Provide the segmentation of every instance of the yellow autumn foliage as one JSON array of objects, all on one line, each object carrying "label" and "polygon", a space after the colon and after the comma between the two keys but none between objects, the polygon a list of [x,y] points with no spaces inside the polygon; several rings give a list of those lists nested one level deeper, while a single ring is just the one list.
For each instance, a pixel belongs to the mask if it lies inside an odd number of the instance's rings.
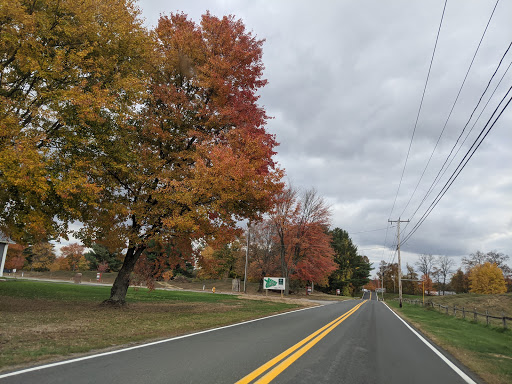
[{"label": "yellow autumn foliage", "polygon": [[505,293],[507,290],[505,281],[502,270],[497,265],[486,262],[486,263],[477,265],[471,269],[469,274],[470,288],[470,293],[489,294],[498,294]]}]

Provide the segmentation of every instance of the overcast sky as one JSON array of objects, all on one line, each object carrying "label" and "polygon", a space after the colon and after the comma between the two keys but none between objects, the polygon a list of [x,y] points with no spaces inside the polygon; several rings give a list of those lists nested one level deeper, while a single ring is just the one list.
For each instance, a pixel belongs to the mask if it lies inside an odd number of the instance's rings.
[{"label": "overcast sky", "polygon": [[[268,131],[275,134],[279,143],[277,159],[293,185],[304,189],[314,187],[332,205],[333,225],[348,231],[362,254],[368,255],[375,266],[382,260],[393,261],[396,228],[387,229],[388,219],[411,219],[410,225],[402,224],[402,236],[406,236],[421,217],[471,145],[512,83],[512,69],[505,71],[512,60],[512,52],[508,53],[475,115],[479,115],[482,107],[490,98],[490,102],[439,184],[418,211],[414,214],[442,166],[512,39],[512,0],[500,0],[452,114],[448,117],[496,1],[449,0],[447,5],[428,85],[401,185],[397,192],[414,128],[445,0],[415,1],[327,1],[257,1],[253,0],[183,1],[140,0],[139,4],[148,26],[155,26],[160,14],[182,11],[197,23],[206,10],[219,17],[230,14],[243,20],[247,29],[264,40],[264,77],[270,82],[261,92],[260,103],[274,119],[268,122]],[[512,256],[512,105],[503,114],[450,189],[421,226],[402,247],[402,263],[414,263],[418,254],[449,255],[460,264],[460,258],[473,252],[495,250]],[[414,190],[433,152],[432,159],[414,195]],[[491,99],[491,94],[503,74],[504,78]],[[436,143],[447,120],[446,128],[435,150]],[[465,132],[473,127],[474,117]]]}]

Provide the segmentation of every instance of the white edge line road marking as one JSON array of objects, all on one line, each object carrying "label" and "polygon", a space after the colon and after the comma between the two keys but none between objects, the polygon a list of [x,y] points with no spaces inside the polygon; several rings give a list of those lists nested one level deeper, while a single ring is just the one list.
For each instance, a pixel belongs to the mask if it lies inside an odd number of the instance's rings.
[{"label": "white edge line road marking", "polygon": [[473,380],[466,374],[448,359],[440,352],[429,342],[422,336],[416,331],[406,322],[399,316],[385,303],[384,303],[389,310],[401,321],[404,323],[406,327],[410,329],[413,333],[437,355],[461,377],[466,383],[471,384],[478,384]]},{"label": "white edge line road marking", "polygon": [[250,323],[275,317],[297,312],[323,307],[323,305],[313,307],[309,307],[259,318],[215,328],[184,335],[140,345],[102,353],[82,357],[39,366],[29,368],[4,374],[0,374],[0,379],[8,377],[53,367],[77,362],[86,360],[115,354],[137,349],[160,344],[198,335],[229,328]]}]

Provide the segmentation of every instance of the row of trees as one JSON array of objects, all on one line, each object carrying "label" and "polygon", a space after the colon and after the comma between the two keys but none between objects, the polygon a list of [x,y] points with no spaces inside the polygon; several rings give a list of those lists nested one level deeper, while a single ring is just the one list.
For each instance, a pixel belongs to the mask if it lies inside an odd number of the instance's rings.
[{"label": "row of trees", "polygon": [[93,244],[92,249],[84,253],[85,247],[76,243],[70,244],[61,248],[61,254],[58,258],[52,243],[38,243],[31,246],[23,246],[19,244],[14,244],[9,246],[5,265],[5,269],[10,270],[51,271],[63,270],[70,271],[85,271],[89,270],[103,272],[118,271],[121,266],[122,262],[118,254],[110,252],[105,246],[98,244]]},{"label": "row of trees", "polygon": [[237,223],[243,220],[257,220],[273,206],[276,194],[281,193],[283,172],[272,159],[278,142],[264,129],[268,117],[258,102],[257,91],[267,83],[263,78],[262,41],[246,31],[243,23],[232,16],[219,18],[207,13],[196,23],[181,13],[162,16],[153,31],[147,29],[133,0],[14,0],[2,3],[0,62],[0,229],[18,243],[34,245],[69,235],[71,223],[81,222],[81,229],[73,234],[88,248],[94,243],[106,243],[124,251],[123,262],[111,291],[110,304],[123,304],[131,275],[140,259],[139,272],[150,274],[154,259],[167,252],[171,257],[201,240],[215,246],[233,240]]},{"label": "row of trees", "polygon": [[[245,235],[236,236],[234,240],[224,243],[200,243],[193,247],[187,241],[166,243],[151,240],[134,267],[134,278],[151,286],[158,278],[168,279],[179,274],[207,279],[238,278],[244,276],[245,261],[248,254],[248,278],[261,284],[265,276],[284,276],[293,291],[310,284],[324,291],[334,293],[338,288],[343,295],[351,295],[369,281],[371,266],[367,257],[359,255],[347,232],[338,228],[330,230],[330,211],[324,201],[313,189],[302,193],[290,187],[277,196],[274,208],[261,221],[251,224],[249,230],[250,239]],[[111,252],[102,244],[92,244],[92,249],[84,254],[84,246],[72,244],[61,248],[62,257],[56,258],[51,243],[40,243],[18,251],[21,247],[9,248],[7,268],[42,270],[70,270],[118,271],[122,264],[121,252]],[[249,246],[247,255],[247,242]]]},{"label": "row of trees", "polygon": [[[262,283],[264,276],[285,276],[287,284],[291,282],[293,290],[308,284],[316,285],[322,291],[334,293],[338,288],[343,295],[350,295],[359,290],[368,282],[371,269],[371,264],[366,256],[359,255],[347,232],[339,228],[329,229],[330,221],[330,213],[323,199],[312,189],[301,194],[292,188],[287,188],[279,197],[275,207],[262,222],[250,225],[248,272],[249,278]],[[235,277],[242,275],[245,261],[245,238],[236,243],[218,250],[206,249],[201,255],[202,274],[219,277],[219,272]]]},{"label": "row of trees", "polygon": [[499,252],[493,251],[485,253],[477,251],[462,259],[462,267],[457,270],[452,277],[451,282],[452,289],[459,293],[473,292],[476,293],[497,293],[512,292],[512,270],[507,264],[509,256]]},{"label": "row of trees", "polygon": [[[422,280],[427,294],[436,291],[443,295],[447,291],[454,291],[458,293],[465,293],[469,292],[486,294],[512,292],[512,271],[506,263],[510,256],[493,251],[485,253],[478,251],[462,258],[462,267],[454,270],[455,261],[446,256],[421,255],[415,265],[416,267],[406,264],[406,272],[403,276],[402,288],[404,293],[413,294],[421,294],[422,288],[422,283],[418,283],[408,280]],[[398,264],[393,264],[382,261],[378,273],[378,280],[372,286],[381,286],[382,277],[387,292],[398,292]]]},{"label": "row of trees", "polygon": [[[314,285],[319,289],[333,294],[338,288],[345,295],[351,295],[369,281],[371,266],[367,257],[359,255],[347,232],[337,228],[330,230],[330,211],[325,202],[314,189],[301,192],[291,187],[286,187],[281,193],[276,195],[274,207],[260,221],[251,223],[246,233],[227,243],[203,243],[196,249],[192,248],[186,249],[186,244],[161,254],[154,253],[149,264],[146,251],[136,267],[137,272],[146,271],[147,283],[151,284],[151,279],[169,272],[187,274],[179,270],[193,262],[196,267],[194,275],[199,278],[209,279],[230,278],[240,278],[244,276],[246,257],[248,264],[248,279],[260,282],[261,290],[264,276],[276,276],[285,277],[287,285],[285,292],[298,290],[307,285]],[[139,268],[142,263],[145,267]]]}]

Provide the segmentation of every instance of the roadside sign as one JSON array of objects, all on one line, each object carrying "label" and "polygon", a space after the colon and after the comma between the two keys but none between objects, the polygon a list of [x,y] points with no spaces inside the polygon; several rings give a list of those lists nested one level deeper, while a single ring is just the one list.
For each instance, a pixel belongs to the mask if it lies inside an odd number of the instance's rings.
[{"label": "roadside sign", "polygon": [[336,295],[340,295],[340,289],[336,289]]},{"label": "roadside sign", "polygon": [[275,277],[265,277],[263,287],[264,289],[283,290],[285,289],[285,278]]}]

